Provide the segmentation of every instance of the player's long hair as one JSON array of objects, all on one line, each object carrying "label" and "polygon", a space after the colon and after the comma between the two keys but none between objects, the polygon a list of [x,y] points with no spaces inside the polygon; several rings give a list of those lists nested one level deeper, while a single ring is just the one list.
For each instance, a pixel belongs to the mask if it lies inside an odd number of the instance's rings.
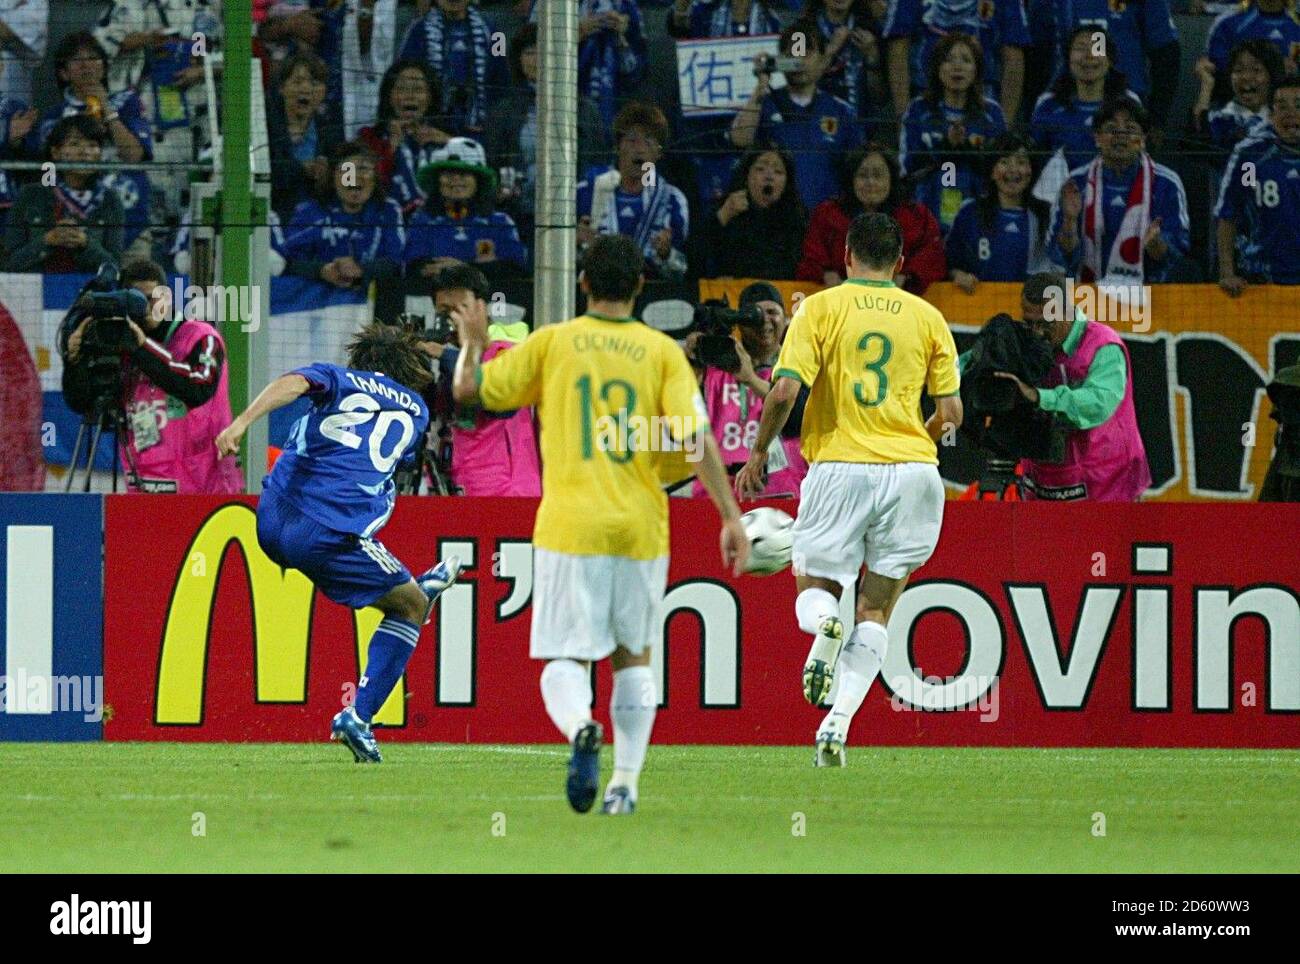
[{"label": "player's long hair", "polygon": [[423,392],[434,380],[427,360],[428,356],[421,350],[415,334],[398,327],[375,322],[358,331],[347,347],[350,367],[356,370],[381,373],[417,392]]}]

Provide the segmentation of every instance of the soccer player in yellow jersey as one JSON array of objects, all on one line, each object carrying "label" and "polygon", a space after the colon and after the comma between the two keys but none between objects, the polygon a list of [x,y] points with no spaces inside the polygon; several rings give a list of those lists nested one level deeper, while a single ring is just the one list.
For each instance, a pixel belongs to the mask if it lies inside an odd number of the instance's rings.
[{"label": "soccer player in yellow jersey", "polygon": [[[848,229],[845,283],[806,297],[791,321],[774,373],[776,380],[766,399],[753,452],[735,481],[743,498],[761,491],[768,447],[788,418],[802,384],[810,387],[802,424],[802,451],[810,465],[793,531],[792,567],[797,581],[796,617],[801,628],[815,637],[802,675],[806,700],[822,706],[839,671],[838,694],[816,737],[815,764],[844,766],[848,727],[885,659],[888,618],[911,573],[931,556],[940,532],[944,502],[935,443],[946,429],[959,427],[962,418],[956,348],[947,324],[938,309],[893,284],[903,264],[901,230],[888,214],[860,215]],[[865,561],[866,568],[856,602],[855,628],[845,643],[837,602],[841,587],[854,584]],[[936,412],[923,423],[919,404],[923,389],[936,401]]]},{"label": "soccer player in yellow jersey", "polygon": [[540,687],[548,715],[573,746],[565,789],[571,806],[580,813],[591,809],[598,789],[602,727],[591,718],[590,663],[612,657],[611,715],[614,728],[614,769],[601,810],[609,814],[635,811],[638,781],[655,716],[658,695],[650,667],[652,643],[660,636],[669,547],[667,499],[660,479],[666,435],[685,449],[722,517],[721,547],[723,563],[739,575],[750,548],[693,372],[675,341],[630,317],[642,284],[643,257],[629,237],[605,235],[588,247],[579,281],[589,300],[585,316],[536,329],[522,344],[482,364],[487,322],[482,301],[453,311],[462,347],[453,383],[454,397],[498,411],[536,405],[540,427],[543,492],[534,529],[534,588],[530,654],[545,661]]}]

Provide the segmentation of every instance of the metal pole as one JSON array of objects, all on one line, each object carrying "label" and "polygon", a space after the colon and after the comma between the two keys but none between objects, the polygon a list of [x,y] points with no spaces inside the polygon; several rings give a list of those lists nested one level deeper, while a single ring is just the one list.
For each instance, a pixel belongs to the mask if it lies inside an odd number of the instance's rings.
[{"label": "metal pole", "polygon": [[533,328],[565,320],[574,314],[576,270],[576,219],[575,214],[577,145],[578,82],[577,75],[578,28],[578,3],[548,2],[539,4],[539,51],[537,175],[535,202],[536,211]]},{"label": "metal pole", "polygon": [[[251,294],[251,249],[252,223],[250,143],[252,80],[252,29],[251,0],[226,0],[223,10],[225,23],[222,80],[221,207],[221,282],[228,289]],[[251,333],[248,324],[237,318],[225,320],[223,335],[226,342],[230,401],[234,412],[243,411],[250,399],[249,345]],[[246,440],[243,454],[246,474],[251,460],[264,461],[264,452],[251,452]]]}]

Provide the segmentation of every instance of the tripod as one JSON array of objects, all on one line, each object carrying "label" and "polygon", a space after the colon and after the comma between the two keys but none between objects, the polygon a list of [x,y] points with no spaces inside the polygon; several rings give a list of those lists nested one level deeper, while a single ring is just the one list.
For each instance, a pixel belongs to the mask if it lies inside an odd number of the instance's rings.
[{"label": "tripod", "polygon": [[[113,436],[114,449],[111,492],[117,492],[119,464],[116,450],[125,424],[125,415],[118,401],[111,395],[101,395],[94,401],[89,412],[83,415],[70,460],[68,472],[64,484],[64,493],[71,492],[84,442],[88,442],[82,491],[89,493],[96,452],[105,430]],[[133,481],[139,477],[134,456],[129,446],[124,446],[129,468],[128,480]]]},{"label": "tripod", "polygon": [[1018,461],[1013,459],[1005,459],[989,457],[980,476],[975,496],[976,501],[1024,501],[1024,490],[1023,483],[1015,471]]}]

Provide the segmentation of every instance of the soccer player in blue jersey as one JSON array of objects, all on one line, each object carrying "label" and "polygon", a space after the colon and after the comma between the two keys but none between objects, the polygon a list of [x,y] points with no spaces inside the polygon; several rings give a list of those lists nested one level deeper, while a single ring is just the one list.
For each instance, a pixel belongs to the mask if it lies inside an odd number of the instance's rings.
[{"label": "soccer player in blue jersey", "polygon": [[1234,297],[1242,293],[1248,281],[1278,284],[1300,284],[1300,78],[1288,77],[1273,90],[1270,111],[1271,122],[1260,133],[1239,142],[1225,169],[1216,208],[1220,286]]},{"label": "soccer player in blue jersey", "polygon": [[292,429],[284,451],[265,483],[256,514],[260,548],[277,564],[302,571],[329,599],[354,609],[374,606],[385,614],[369,644],[366,668],[358,684],[355,703],[333,717],[330,739],[344,743],[358,762],[381,763],[381,754],[371,728],[372,719],[400,679],[436,600],[459,576],[461,562],[452,556],[415,578],[375,537],[395,507],[394,469],[414,452],[428,425],[429,413],[421,394],[433,377],[414,334],[376,323],[358,333],[349,346],[349,367],[317,362],[277,378],[215,440],[222,455],[236,453],[243,434],[259,418],[305,395],[314,404]]}]

